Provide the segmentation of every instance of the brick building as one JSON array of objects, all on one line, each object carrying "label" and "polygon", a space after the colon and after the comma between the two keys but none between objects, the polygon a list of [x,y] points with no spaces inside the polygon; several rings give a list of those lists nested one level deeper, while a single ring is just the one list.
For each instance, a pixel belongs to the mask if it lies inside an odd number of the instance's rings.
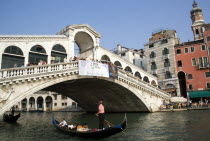
[{"label": "brick building", "polygon": [[204,99],[208,99],[209,96],[210,98],[210,69],[209,65],[210,61],[209,54],[210,56],[210,24],[206,24],[203,18],[202,8],[198,7],[197,3],[194,1],[193,5],[193,9],[191,11],[192,29],[194,37],[194,41],[184,42],[185,43],[175,45],[175,51],[176,69],[178,73],[177,75],[179,80],[181,97],[182,96],[190,98],[191,98],[195,101],[199,101]]}]

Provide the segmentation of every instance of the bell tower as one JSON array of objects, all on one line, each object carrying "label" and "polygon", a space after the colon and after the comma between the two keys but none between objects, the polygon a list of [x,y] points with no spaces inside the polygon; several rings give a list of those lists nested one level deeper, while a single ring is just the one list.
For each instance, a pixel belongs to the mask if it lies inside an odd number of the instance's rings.
[{"label": "bell tower", "polygon": [[194,36],[194,40],[198,40],[203,39],[203,34],[202,36],[203,32],[202,25],[206,24],[205,23],[204,19],[203,18],[202,8],[198,7],[198,4],[194,1],[193,5],[192,5],[193,7],[190,13],[191,13],[192,27],[191,25]]}]

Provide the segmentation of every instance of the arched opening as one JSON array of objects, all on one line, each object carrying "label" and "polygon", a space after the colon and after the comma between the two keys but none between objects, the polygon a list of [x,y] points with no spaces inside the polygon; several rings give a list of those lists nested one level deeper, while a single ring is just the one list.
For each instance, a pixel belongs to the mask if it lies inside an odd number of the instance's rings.
[{"label": "arched opening", "polygon": [[31,110],[35,110],[35,98],[34,97],[30,97],[29,100],[29,104],[30,108],[29,106],[29,112]]},{"label": "arched opening", "polygon": [[143,79],[143,81],[148,82],[146,83],[150,83],[148,77],[146,75]]},{"label": "arched opening", "polygon": [[38,64],[40,61],[41,60],[45,62],[47,62],[47,56],[46,51],[43,47],[39,45],[36,45],[32,47],[29,53],[29,60],[30,64],[38,65]]},{"label": "arched opening", "polygon": [[44,111],[44,106],[43,99],[40,95],[37,99],[37,110],[40,111]]},{"label": "arched opening", "polygon": [[151,83],[153,86],[157,86],[156,82],[155,82],[153,79]]},{"label": "arched opening", "polygon": [[156,56],[155,52],[152,51],[150,55],[150,58],[155,58]]},{"label": "arched opening", "polygon": [[76,34],[74,38],[75,42],[74,51],[76,52],[74,52],[75,54],[78,53],[78,56],[76,57],[80,57],[81,54],[85,51],[94,47],[94,43],[93,40],[90,35],[84,32],[80,32],[76,33]]},{"label": "arched opening", "polygon": [[101,58],[101,62],[103,63],[107,63],[110,62],[110,58],[106,55],[103,55]]},{"label": "arched opening", "polygon": [[125,69],[126,72],[131,73],[132,73],[132,70],[128,65]]},{"label": "arched opening", "polygon": [[66,59],[63,59],[67,57],[67,54],[65,48],[61,45],[59,44],[57,44],[53,46],[51,53],[51,63],[65,62],[63,61]]},{"label": "arched opening", "polygon": [[115,61],[114,63],[116,67],[117,66],[118,68],[122,68],[122,66],[120,62],[119,61]]},{"label": "arched opening", "polygon": [[52,110],[53,106],[52,108],[53,104],[53,101],[51,96],[47,96],[45,100],[46,102],[46,111],[52,111],[53,109]]},{"label": "arched opening", "polygon": [[27,111],[27,99],[26,98],[22,100],[21,103],[21,110],[23,111]]},{"label": "arched opening", "polygon": [[169,93],[173,96],[177,96],[177,93],[176,88],[174,84],[168,84],[165,86],[165,90],[163,90]]},{"label": "arched opening", "polygon": [[142,78],[139,72],[136,72],[135,75],[137,77],[140,79],[142,79]]},{"label": "arched opening", "polygon": [[3,69],[8,68],[19,67],[24,66],[24,56],[22,50],[18,47],[14,46],[11,46],[7,47],[4,51],[4,52],[2,56],[2,63],[1,68]]},{"label": "arched opening", "polygon": [[181,71],[181,72],[178,73],[178,76],[180,88],[180,92],[181,96],[185,97],[186,98],[187,97],[186,86],[186,80],[185,73]]}]

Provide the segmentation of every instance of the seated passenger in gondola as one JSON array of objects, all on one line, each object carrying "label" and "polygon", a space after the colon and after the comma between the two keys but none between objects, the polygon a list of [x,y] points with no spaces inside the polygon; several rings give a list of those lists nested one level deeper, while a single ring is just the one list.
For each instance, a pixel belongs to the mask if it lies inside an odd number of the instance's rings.
[{"label": "seated passenger in gondola", "polygon": [[62,118],[62,120],[59,124],[58,126],[60,127],[64,127],[67,126],[67,121],[66,123],[65,118]]},{"label": "seated passenger in gondola", "polygon": [[76,127],[70,122],[67,127],[69,129],[74,129]]}]

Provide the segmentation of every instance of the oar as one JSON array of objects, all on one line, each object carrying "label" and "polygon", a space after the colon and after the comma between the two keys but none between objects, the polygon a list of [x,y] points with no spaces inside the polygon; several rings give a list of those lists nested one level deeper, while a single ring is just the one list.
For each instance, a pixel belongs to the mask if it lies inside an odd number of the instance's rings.
[{"label": "oar", "polygon": [[[114,126],[112,123],[107,120],[104,119],[104,120],[108,125],[109,127]],[[98,116],[98,114],[94,114],[97,116]]]}]

